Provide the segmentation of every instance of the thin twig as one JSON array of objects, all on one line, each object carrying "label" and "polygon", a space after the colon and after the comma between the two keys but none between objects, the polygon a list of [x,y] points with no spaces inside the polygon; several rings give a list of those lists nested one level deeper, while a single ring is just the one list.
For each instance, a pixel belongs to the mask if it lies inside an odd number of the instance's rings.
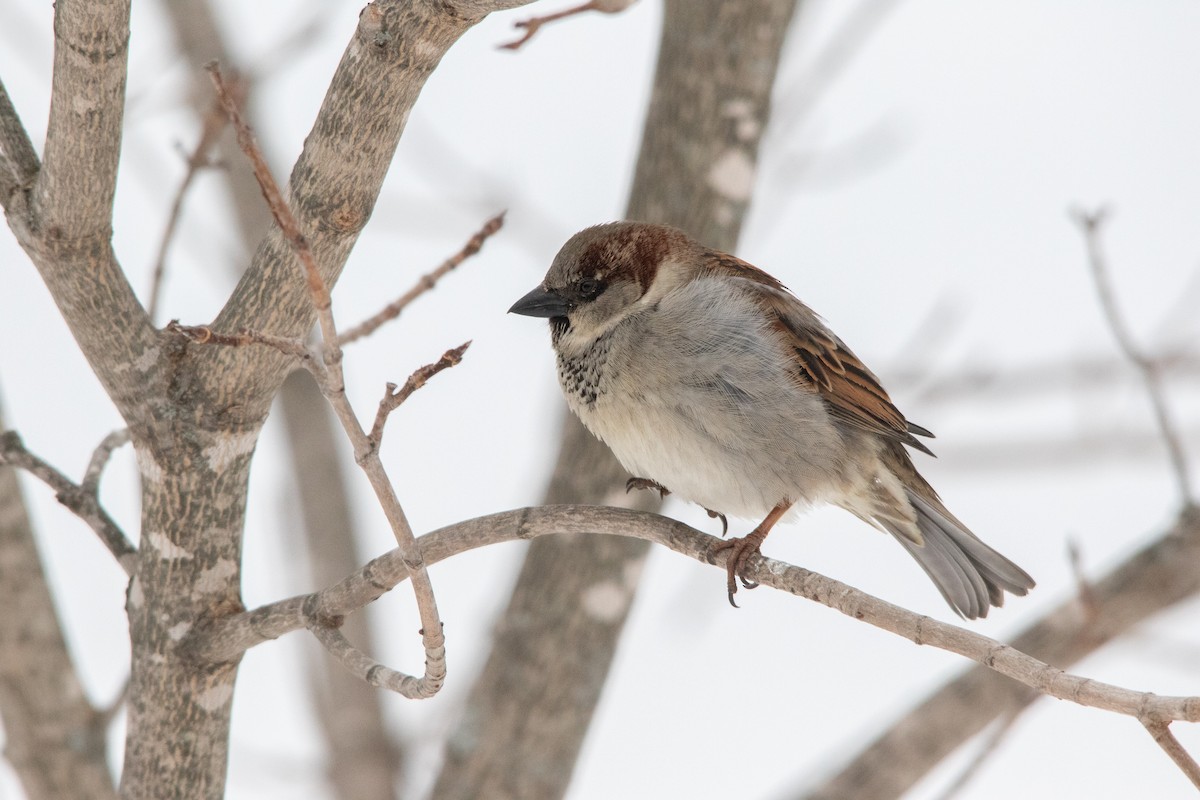
[{"label": "thin twig", "polygon": [[270,334],[250,329],[243,329],[233,335],[215,331],[207,326],[188,326],[180,324],[178,320],[172,320],[165,327],[166,331],[178,334],[197,344],[209,344],[234,347],[256,344],[270,347],[282,353],[296,358],[311,371],[319,373],[320,361],[302,341]]},{"label": "thin twig", "polygon": [[1160,371],[1156,362],[1142,353],[1135,343],[1120,313],[1109,275],[1109,270],[1100,245],[1100,232],[1109,215],[1104,208],[1093,212],[1076,209],[1072,212],[1072,217],[1083,233],[1090,266],[1096,288],[1105,316],[1119,348],[1141,374],[1179,486],[1181,497],[1185,503],[1194,504],[1187,458],[1167,407]]},{"label": "thin twig", "polygon": [[382,439],[383,429],[388,415],[436,374],[460,363],[465,352],[472,342],[468,341],[457,347],[446,351],[438,361],[421,367],[413,372],[402,387],[398,389],[394,383],[387,383],[384,397],[380,402],[376,417],[369,437],[377,451]]},{"label": "thin twig", "polygon": [[539,28],[544,24],[593,10],[609,14],[621,12],[633,4],[634,0],[590,0],[581,5],[550,14],[532,18],[514,23],[514,27],[526,30],[522,37],[514,41],[499,46],[500,49],[517,50],[536,34]]},{"label": "thin twig", "polygon": [[251,129],[242,116],[233,91],[228,86],[215,62],[206,65],[215,88],[219,102],[235,128],[239,145],[249,160],[261,190],[278,226],[301,263],[318,318],[324,340],[336,346],[337,336],[331,310],[331,297],[326,283],[320,273],[308,241],[287,204],[277,183],[272,176]]},{"label": "thin twig", "polygon": [[1200,764],[1188,753],[1170,730],[1169,723],[1164,721],[1141,719],[1142,723],[1155,741],[1168,755],[1188,778],[1196,788],[1200,790]]},{"label": "thin twig", "polygon": [[418,680],[418,694],[431,697],[442,687],[446,670],[444,636],[432,585],[411,527],[375,447],[364,430],[346,396],[341,350],[332,311],[329,289],[320,273],[310,246],[268,168],[252,133],[226,89],[217,65],[211,62],[207,67],[222,105],[235,128],[239,144],[251,163],[265,199],[280,229],[302,266],[322,336],[322,359],[326,370],[313,370],[323,393],[328,400],[352,445],[356,461],[366,474],[389,524],[406,564],[412,569],[412,584],[422,625],[421,632],[426,659],[424,676]]},{"label": "thin twig", "polygon": [[[749,560],[745,578],[813,601],[914,642],[964,656],[1039,692],[1056,698],[1141,719],[1200,722],[1200,697],[1159,695],[1135,691],[1070,674],[984,635],[898,607],[840,582],[802,568],[757,555]],[[616,534],[654,542],[709,565],[711,548],[723,540],[659,515],[619,508],[588,506],[546,506],[502,512],[458,523],[422,536],[419,541],[423,565],[430,565],[481,546],[554,534]],[[180,645],[185,656],[204,662],[222,662],[237,658],[249,647],[294,630],[309,628],[312,619],[335,619],[363,608],[410,576],[405,558],[398,549],[378,557],[336,585],[313,594],[295,597],[214,621],[190,634]],[[1200,517],[1191,516],[1187,524],[1200,525]]]},{"label": "thin twig", "polygon": [[108,434],[95,449],[80,485],[80,489],[94,496],[98,496],[100,478],[114,451],[130,442],[130,434],[128,429],[119,429]]},{"label": "thin twig", "polygon": [[23,469],[48,485],[56,492],[56,499],[82,520],[96,533],[126,574],[132,574],[136,556],[136,549],[125,534],[99,503],[94,493],[73,482],[63,474],[43,460],[29,452],[15,431],[8,431],[0,434],[0,463]]},{"label": "thin twig", "polygon": [[353,646],[337,628],[313,622],[308,629],[333,657],[353,674],[372,686],[392,691],[411,699],[422,699],[430,697],[424,682],[431,682],[439,685],[445,681],[445,669],[439,674],[429,675],[421,679],[390,668],[374,660]]},{"label": "thin twig", "polygon": [[[207,154],[215,143],[226,123],[226,118],[219,103],[215,102],[204,117],[200,136],[193,150],[186,159],[186,172],[176,192],[168,219],[157,252],[147,304],[147,313],[152,321],[157,315],[166,263],[166,256],[179,222],[184,198],[199,170],[213,165]],[[235,79],[233,89],[239,104],[244,102],[244,83]]]},{"label": "thin twig", "polygon": [[342,333],[339,338],[339,344],[343,346],[372,333],[385,323],[394,319],[413,301],[434,288],[439,280],[481,249],[485,241],[503,226],[505,212],[501,212],[487,221],[480,230],[476,232],[460,250],[434,270],[422,276],[413,287],[379,312],[351,329]]},{"label": "thin twig", "polygon": [[1021,715],[1023,708],[1013,710],[1002,716],[982,744],[971,760],[937,798],[937,800],[952,800],[959,795],[991,757],[997,752],[999,746],[1011,731],[1016,721]]}]

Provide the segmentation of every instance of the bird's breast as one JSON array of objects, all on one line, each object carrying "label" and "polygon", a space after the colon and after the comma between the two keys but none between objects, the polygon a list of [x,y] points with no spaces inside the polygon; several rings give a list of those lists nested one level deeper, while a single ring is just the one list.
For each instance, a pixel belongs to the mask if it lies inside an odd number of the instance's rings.
[{"label": "bird's breast", "polygon": [[577,353],[569,354],[560,351],[557,356],[558,376],[562,390],[573,410],[582,417],[584,411],[590,410],[607,390],[608,378],[607,372],[611,342],[611,336],[606,335],[598,338],[588,347]]}]

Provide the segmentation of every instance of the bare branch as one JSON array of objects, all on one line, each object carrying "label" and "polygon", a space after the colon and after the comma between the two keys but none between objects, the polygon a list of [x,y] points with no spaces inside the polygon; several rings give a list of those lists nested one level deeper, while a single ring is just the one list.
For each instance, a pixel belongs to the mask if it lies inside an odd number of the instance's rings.
[{"label": "bare branch", "polygon": [[[938,796],[937,800],[952,800],[960,794],[997,749],[1011,731],[1015,722],[1020,718],[1022,709],[1015,709],[1010,711],[1001,718],[971,760],[945,790]],[[1031,699],[1037,694],[1031,691]]]},{"label": "bare branch", "polygon": [[1200,764],[1188,753],[1170,730],[1169,722],[1154,720],[1142,719],[1143,724],[1154,740],[1171,758],[1197,789],[1200,789]]},{"label": "bare branch", "polygon": [[[887,383],[894,391],[907,392],[914,403],[924,404],[960,402],[985,395],[989,399],[1001,398],[1005,400],[1044,397],[1048,394],[1070,390],[1089,390],[1110,391],[1113,385],[1128,379],[1128,366],[1126,360],[1109,357],[1093,358],[1081,357],[1005,369],[985,364],[959,363],[942,375],[932,376],[927,368],[904,366],[886,371]],[[1200,375],[1200,356],[1187,350],[1175,349],[1162,355],[1157,362],[1162,375],[1194,379]]]},{"label": "bare branch", "polygon": [[130,431],[126,428],[111,432],[100,443],[94,451],[80,485],[81,490],[98,497],[99,484],[103,471],[115,450],[130,442]]},{"label": "bare branch", "polygon": [[[1069,674],[1002,643],[960,627],[903,609],[842,583],[797,566],[759,556],[750,558],[746,578],[818,603],[914,642],[961,655],[1046,695],[1081,705],[1133,716],[1138,719],[1200,722],[1200,697],[1164,696],[1135,691]],[[709,565],[711,548],[722,540],[665,517],[624,509],[589,506],[548,506],[502,512],[451,525],[419,538],[423,564],[434,564],[448,557],[486,545],[563,533],[620,535],[657,543]],[[289,599],[216,621],[181,644],[191,658],[212,662],[236,658],[246,649],[267,639],[310,626],[310,619],[335,619],[359,609],[409,577],[409,568],[398,549],[372,560],[363,569],[334,586],[314,594]]]},{"label": "bare branch", "polygon": [[369,438],[377,451],[381,442],[384,427],[387,417],[416,391],[425,385],[429,379],[444,370],[459,364],[472,341],[468,341],[458,347],[447,350],[438,361],[419,368],[411,374],[403,386],[397,390],[395,384],[388,383],[384,398],[380,402],[376,417]]},{"label": "bare branch", "polygon": [[[425,683],[430,677],[444,682],[445,674],[428,676],[422,679],[399,672],[375,661],[354,647],[341,633],[336,627],[314,623],[308,628],[331,655],[353,674],[372,686],[392,691],[411,699],[423,699],[429,696],[425,688]],[[444,657],[439,660],[444,670]]]},{"label": "bare branch", "polygon": [[620,12],[632,5],[635,0],[589,0],[581,5],[569,8],[565,10],[516,22],[513,27],[526,30],[520,39],[498,46],[502,49],[517,50],[536,34],[539,28],[544,24],[590,11],[598,11],[604,13],[611,14]]},{"label": "bare branch", "polygon": [[7,209],[9,195],[16,190],[31,187],[40,169],[40,164],[31,142],[3,84],[0,80],[0,204]]},{"label": "bare branch", "polygon": [[16,431],[8,431],[0,434],[0,463],[26,470],[56,491],[56,499],[88,525],[99,537],[112,554],[126,574],[132,574],[136,555],[136,550],[124,533],[98,502],[94,493],[74,483],[59,471],[28,451]]},{"label": "bare branch", "polygon": [[[152,280],[147,303],[147,313],[152,321],[157,314],[168,249],[175,233],[181,213],[183,201],[197,174],[203,168],[211,166],[208,153],[215,144],[225,126],[226,118],[218,102],[214,102],[208,113],[204,115],[200,137],[186,161],[187,169],[174,198],[168,220],[161,239],[152,274]],[[232,89],[236,103],[243,104],[245,97],[245,85],[235,77]]]},{"label": "bare branch", "polygon": [[42,167],[35,185],[32,206],[39,223],[46,228],[56,228],[80,239],[110,238],[113,204],[124,116],[130,9],[129,0],[91,3],[60,3],[55,6],[55,41],[51,104]]},{"label": "bare branch", "polygon": [[[1031,697],[1024,687],[983,666],[973,666],[935,690],[900,717],[835,773],[819,783],[793,795],[808,800],[840,800],[847,797],[899,798],[945,758],[999,716],[1026,707]],[[1076,597],[1069,598],[1014,637],[1012,646],[1045,662],[1066,667],[1130,631],[1154,615],[1200,592],[1200,525],[1200,510],[1185,506],[1167,530],[1092,583],[1096,614],[1083,611]]]},{"label": "bare branch", "polygon": [[328,287],[320,272],[308,241],[286,202],[280,189],[273,177],[249,126],[241,115],[235,93],[226,83],[217,64],[211,63],[205,66],[210,74],[220,103],[235,128],[239,145],[251,163],[256,178],[274,218],[303,268],[309,292],[316,310],[323,337],[333,354],[340,356],[336,348],[337,336],[331,310],[331,299]]},{"label": "bare branch", "polygon": [[235,334],[220,333],[207,326],[187,326],[180,324],[178,320],[172,320],[165,327],[166,331],[182,335],[194,343],[238,347],[256,344],[263,345],[295,358],[312,371],[320,375],[320,361],[304,343],[298,340],[281,337],[249,329],[244,329]]},{"label": "bare branch", "polygon": [[423,276],[418,281],[410,290],[376,314],[339,336],[339,345],[345,345],[370,334],[387,322],[393,320],[414,300],[434,288],[439,280],[481,249],[485,241],[503,226],[505,212],[501,212],[487,221],[458,252],[442,263],[439,267]]},{"label": "bare branch", "polygon": [[1120,313],[1110,279],[1108,267],[1100,245],[1100,232],[1109,215],[1105,208],[1090,213],[1077,208],[1071,216],[1083,233],[1092,275],[1106,319],[1121,351],[1142,375],[1174,472],[1183,501],[1194,505],[1187,458],[1167,407],[1159,368],[1155,361],[1140,351]]}]

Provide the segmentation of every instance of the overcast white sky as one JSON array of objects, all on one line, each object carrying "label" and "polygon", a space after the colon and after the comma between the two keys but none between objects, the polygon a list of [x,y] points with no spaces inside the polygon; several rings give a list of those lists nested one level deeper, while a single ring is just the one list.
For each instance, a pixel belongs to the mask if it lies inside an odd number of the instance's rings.
[{"label": "overcast white sky", "polygon": [[[935,379],[987,364],[1005,370],[1111,355],[1114,346],[1100,315],[1068,208],[1111,203],[1115,213],[1105,239],[1121,300],[1137,338],[1158,349],[1198,338],[1200,6],[1178,0],[1152,3],[911,0],[893,5],[847,69],[831,79],[813,68],[833,34],[862,3],[811,0],[790,36],[740,255],[775,274],[812,305],[881,377],[920,365]],[[369,414],[384,386],[469,338],[475,342],[462,365],[438,378],[393,416],[384,455],[416,530],[536,502],[545,486],[561,409],[545,325],[503,312],[541,277],[558,246],[577,228],[621,217],[650,84],[661,6],[645,0],[623,15],[581,17],[546,28],[519,54],[495,50],[529,9],[491,17],[454,47],[418,101],[376,211],[334,295],[343,326],[369,314],[454,250],[494,211],[508,208],[508,226],[486,249],[393,324],[347,353],[351,398]],[[574,800],[620,797],[773,798],[822,775],[895,715],[965,665],[798,599],[762,589],[731,610],[717,570],[654,551],[570,797]],[[1091,575],[1148,541],[1171,519],[1179,501],[1162,453],[1103,449],[1072,459],[1039,448],[1000,465],[994,453],[1041,440],[1059,443],[1152,431],[1150,408],[1136,383],[1121,380],[1104,391],[1062,390],[1019,398],[986,390],[968,401],[937,403],[909,383],[892,391],[906,415],[936,432],[938,459],[918,462],[950,507],[983,537],[1038,578],[1038,590],[971,628],[1003,639],[1073,592],[1065,542],[1076,539]],[[121,422],[76,349],[44,287],[9,233],[0,231],[0,380],[7,424],[21,431],[30,449],[79,476],[95,444]],[[1185,797],[1190,786],[1135,721],[1044,699],[1027,714],[962,797]],[[141,292],[183,167],[175,143],[193,144],[198,125],[182,98],[194,67],[177,56],[157,4],[135,3],[128,108],[114,247]],[[357,2],[224,2],[222,24],[241,63],[267,71],[259,87],[259,132],[281,177],[295,160],[361,7]],[[247,655],[237,689],[229,798],[327,797],[299,659],[308,643],[296,633]],[[128,669],[122,575],[84,527],[57,507],[46,488],[26,481],[48,566],[89,692],[103,702],[117,691]],[[470,554],[432,569],[451,649],[448,689],[429,702],[386,699],[389,724],[429,756],[412,777],[423,786],[436,769],[434,740],[452,726],[523,552],[517,544]],[[949,621],[953,615],[903,549],[842,512],[823,510],[777,530],[766,553],[831,575],[888,600]],[[203,324],[220,308],[243,262],[229,214],[213,212],[220,178],[206,174],[190,197],[171,261],[162,317]],[[280,564],[299,564],[290,480],[281,463],[281,426],[270,420],[255,465],[244,561],[248,606],[312,588]],[[1073,669],[1094,678],[1167,694],[1200,694],[1200,600],[1180,607]],[[44,138],[52,39],[50,2],[0,7],[0,73],[35,142]],[[380,658],[401,668],[419,665],[417,618],[405,589],[379,603]],[[131,533],[137,532],[136,469],[123,451],[106,477],[105,500]],[[384,552],[392,540],[363,483],[355,483],[366,552]],[[276,45],[318,12],[324,22],[310,49],[272,65]],[[1200,453],[1195,379],[1171,384],[1173,405]],[[913,791],[913,798],[934,798],[971,749]],[[713,531],[704,512],[669,502],[666,513]],[[1200,754],[1200,728],[1176,725],[1185,746]],[[15,779],[0,767],[0,797],[19,796]]]}]

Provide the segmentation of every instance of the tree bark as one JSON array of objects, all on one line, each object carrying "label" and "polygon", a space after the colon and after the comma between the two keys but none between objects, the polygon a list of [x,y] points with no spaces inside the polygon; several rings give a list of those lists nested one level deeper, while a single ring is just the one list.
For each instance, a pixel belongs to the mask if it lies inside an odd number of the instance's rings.
[{"label": "tree bark", "polygon": [[[341,434],[330,421],[329,406],[308,377],[296,371],[281,386],[279,408],[286,431],[303,535],[308,551],[312,586],[330,585],[363,563],[346,489],[347,479],[338,454]],[[402,754],[384,724],[381,693],[338,665],[314,642],[307,653],[313,704],[328,752],[328,776],[336,796],[344,800],[392,800],[401,779]],[[215,59],[227,69],[237,70],[224,44],[209,0],[166,0],[165,4],[181,51],[197,76],[193,104],[201,116],[212,103],[212,86],[202,66]],[[220,172],[248,255],[272,220],[251,171],[232,169]],[[366,652],[374,652],[369,608],[347,619],[342,632]],[[218,142],[223,162],[239,164],[242,157],[230,129]],[[246,117],[255,128],[254,87],[242,76]]]},{"label": "tree bark", "polygon": [[[106,761],[106,734],[104,722],[87,700],[70,657],[43,569],[14,468],[0,466],[0,569],[4,613],[0,615],[0,717],[4,722],[6,739],[5,756],[14,769],[29,800],[63,800],[74,797],[104,799],[117,797]],[[0,431],[5,427],[0,414]]]},{"label": "tree bark", "polygon": [[[111,212],[122,125],[129,25],[129,1],[62,0],[56,5],[54,74],[45,162],[33,177],[25,156],[33,152],[6,104],[0,108],[4,183],[14,188],[2,197],[10,227],[39,270],[85,357],[130,427],[143,484],[141,545],[127,600],[133,653],[129,719],[121,793],[125,798],[220,798],[224,793],[231,701],[239,656],[218,664],[196,664],[182,655],[176,646],[193,626],[240,610],[239,570],[248,470],[260,427],[290,364],[270,349],[198,347],[154,328],[123,275],[111,246]],[[512,0],[417,3],[381,0],[365,8],[290,180],[290,201],[328,285],[334,283],[370,214],[413,102],[448,48],[489,11],[521,4]],[[311,329],[316,313],[288,243],[273,227],[214,326],[218,331],[265,330],[278,336],[301,338]]]},{"label": "tree bark", "polygon": [[[492,652],[468,700],[464,716],[447,745],[446,760],[432,794],[439,800],[482,797],[535,799],[560,797],[565,794],[628,614],[649,545],[620,537],[547,537],[532,542],[508,607],[497,625]],[[796,0],[667,0],[652,98],[626,215],[630,218],[676,225],[716,248],[733,250],[751,197],[759,140],[767,123],[771,86]],[[625,473],[608,450],[568,414],[563,425],[562,442],[545,503],[622,503],[645,509],[658,508],[652,492],[624,500]]]}]

